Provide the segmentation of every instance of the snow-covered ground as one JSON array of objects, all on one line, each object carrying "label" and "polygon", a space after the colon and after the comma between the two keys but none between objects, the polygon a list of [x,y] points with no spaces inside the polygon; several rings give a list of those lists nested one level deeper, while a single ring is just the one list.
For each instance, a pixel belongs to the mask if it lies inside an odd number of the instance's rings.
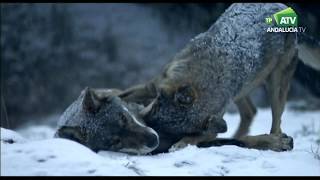
[{"label": "snow-covered ground", "polygon": [[[276,176],[280,175],[291,176],[303,175],[312,176],[320,176],[320,111],[306,111],[302,112],[286,109],[283,116],[282,130],[294,138],[294,149],[289,152],[284,152],[262,151],[231,146],[203,148],[198,148],[194,146],[189,146],[179,151],[151,156],[135,156],[122,153],[110,152],[105,151],[97,153],[92,152],[91,150],[75,142],[63,139],[53,139],[54,129],[47,126],[32,126],[14,131],[1,128],[1,175],[61,175],[65,176],[72,175],[89,176],[112,175],[119,176],[152,175],[150,176],[171,175],[176,176],[183,175],[218,176],[249,175],[262,176],[269,175]],[[271,123],[271,114],[270,109],[260,109],[251,128],[251,135],[269,132]],[[228,132],[220,135],[222,137],[230,137],[234,132],[238,125],[239,119],[238,114],[226,114],[225,118],[228,122]]]}]

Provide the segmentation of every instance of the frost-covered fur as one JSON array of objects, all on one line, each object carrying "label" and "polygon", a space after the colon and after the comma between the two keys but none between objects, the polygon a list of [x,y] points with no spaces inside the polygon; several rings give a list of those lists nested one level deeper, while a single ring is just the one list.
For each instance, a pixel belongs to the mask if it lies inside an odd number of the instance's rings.
[{"label": "frost-covered fur", "polygon": [[[245,147],[260,149],[269,149],[277,151],[289,150],[293,149],[293,140],[282,132],[280,127],[281,117],[286,100],[290,81],[298,61],[297,50],[297,35],[293,33],[267,33],[265,19],[275,13],[286,8],[283,4],[246,3],[248,4],[232,4],[206,32],[200,34],[194,38],[180,51],[164,69],[162,73],[147,83],[132,87],[118,94],[118,103],[104,103],[102,112],[109,115],[101,118],[91,117],[99,130],[87,132],[93,137],[94,144],[109,148],[113,146],[112,141],[108,147],[101,144],[105,138],[118,137],[126,131],[137,130],[132,126],[126,127],[119,124],[119,113],[132,113],[132,117],[142,121],[149,127],[156,131],[160,139],[160,144],[153,152],[160,152],[182,148],[189,144],[208,146],[215,140],[217,133],[227,132],[227,126],[223,117],[226,107],[230,101],[234,101],[240,110],[241,122],[235,137],[243,142]],[[272,110],[272,127],[269,134],[254,136],[246,136],[256,111],[248,95],[250,91],[261,84],[265,84],[267,88]],[[126,103],[133,106],[127,111],[117,105]],[[108,122],[108,120],[115,123],[114,128],[110,123],[106,126],[100,122]],[[119,142],[125,142],[127,137],[121,136]],[[146,107],[140,109],[136,103],[142,104]],[[127,118],[127,123],[133,122],[131,118]],[[112,134],[112,128],[118,130]],[[129,137],[135,137],[133,132]],[[142,138],[139,142],[147,141]],[[85,115],[80,118],[89,118]],[[73,122],[79,121],[73,118]]]},{"label": "frost-covered fur", "polygon": [[81,94],[65,111],[60,118],[58,125],[58,129],[55,135],[57,137],[65,138],[73,140],[85,145],[95,151],[102,150],[106,150],[139,154],[145,154],[150,152],[158,146],[159,142],[159,138],[157,133],[149,127],[145,126],[143,122],[139,121],[141,118],[136,117],[137,112],[142,108],[138,105],[132,103],[128,104],[122,101],[117,95],[121,91],[113,89],[92,89],[86,88]]},{"label": "frost-covered fur", "polygon": [[[241,119],[240,127],[235,137],[244,140],[249,148],[270,149],[278,151],[293,149],[293,139],[282,133],[280,126],[281,118],[287,95],[289,84],[297,62],[297,35],[293,33],[266,33],[269,26],[265,22],[265,18],[288,7],[284,5],[275,3],[270,4],[256,3],[237,3],[230,6],[212,26],[205,32],[200,34],[191,40],[172,60],[165,68],[161,75],[156,77],[148,83],[128,89],[122,99],[129,101],[140,101],[145,98],[149,100],[154,98],[143,113],[147,125],[155,129],[160,135],[160,142],[162,141],[161,136],[167,139],[183,139],[173,147],[180,148],[188,144],[196,144],[202,141],[209,141],[215,138],[217,133],[227,131],[223,117],[227,104],[233,100],[237,104],[240,111]],[[270,134],[253,137],[246,137],[249,126],[256,111],[248,96],[251,90],[264,83],[267,87],[272,109],[273,119]]]},{"label": "frost-covered fur", "polygon": [[164,117],[158,117],[159,120],[154,122],[160,126],[164,126],[164,122],[169,122],[168,128],[170,132],[188,131],[192,132],[201,131],[199,125],[203,124],[206,117],[213,114],[221,118],[224,112],[226,104],[239,93],[242,87],[251,82],[262,68],[265,55],[264,48],[266,40],[262,40],[267,37],[279,48],[272,48],[276,51],[272,52],[280,56],[284,51],[284,46],[285,34],[275,34],[269,37],[266,32],[267,25],[265,25],[264,18],[286,7],[280,4],[234,4],[213,24],[207,32],[202,33],[190,41],[184,49],[173,58],[172,62],[168,64],[162,75],[151,82],[155,85],[157,90],[162,90],[171,95],[176,92],[178,87],[185,84],[193,87],[196,92],[196,100],[192,107],[186,110],[187,115],[178,120],[167,115],[175,115],[170,111],[176,111],[169,106],[161,107],[167,109],[163,114]]}]

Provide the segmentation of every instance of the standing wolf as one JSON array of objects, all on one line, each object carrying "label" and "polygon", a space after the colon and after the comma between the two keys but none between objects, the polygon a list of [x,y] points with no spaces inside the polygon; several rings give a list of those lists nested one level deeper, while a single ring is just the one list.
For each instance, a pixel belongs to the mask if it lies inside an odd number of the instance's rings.
[{"label": "standing wolf", "polygon": [[[191,144],[196,144],[213,140],[217,133],[226,131],[223,119],[226,107],[230,101],[234,101],[239,110],[241,118],[240,126],[235,135],[239,139],[244,141],[247,147],[259,149],[269,149],[277,151],[290,150],[294,147],[292,138],[283,133],[280,126],[289,88],[289,83],[295,70],[299,58],[306,63],[313,62],[319,63],[320,56],[319,43],[315,49],[303,41],[298,45],[298,39],[303,40],[298,33],[266,33],[269,26],[265,22],[265,18],[286,8],[284,4],[275,4],[249,3],[247,4],[232,4],[207,31],[198,35],[187,44],[172,60],[166,67],[161,75],[147,83],[129,89],[121,95],[124,100],[138,102],[153,101],[142,111],[146,124],[154,129],[160,134],[166,134],[171,138],[182,139],[173,146],[172,150]],[[269,135],[247,136],[248,130],[256,111],[256,110],[248,95],[253,89],[262,84],[266,85],[272,110],[272,123]],[[309,54],[308,58],[297,54]]]},{"label": "standing wolf", "polygon": [[[118,94],[120,98],[128,103],[137,103],[145,106],[137,115],[147,126],[152,128],[158,133],[160,140],[160,145],[155,151],[161,152],[171,147],[171,150],[179,149],[189,144],[207,146],[216,139],[217,133],[226,132],[227,127],[223,117],[226,107],[230,101],[234,101],[239,110],[241,118],[240,126],[236,133],[235,137],[243,142],[245,147],[278,151],[290,150],[294,147],[292,138],[283,133],[280,126],[289,87],[289,83],[299,59],[308,64],[319,64],[320,55],[319,44],[312,45],[298,34],[294,33],[267,33],[268,26],[264,20],[277,12],[287,8],[284,4],[272,4],[250,3],[246,4],[232,4],[206,32],[200,34],[189,42],[172,60],[165,68],[161,74],[145,84],[137,85]],[[256,111],[254,106],[249,97],[249,93],[256,87],[263,84],[267,86],[272,112],[272,122],[270,133],[256,136],[247,136],[248,130]],[[89,133],[103,133],[99,131]],[[300,56],[305,54],[309,56]],[[99,119],[103,121],[107,119]]]}]

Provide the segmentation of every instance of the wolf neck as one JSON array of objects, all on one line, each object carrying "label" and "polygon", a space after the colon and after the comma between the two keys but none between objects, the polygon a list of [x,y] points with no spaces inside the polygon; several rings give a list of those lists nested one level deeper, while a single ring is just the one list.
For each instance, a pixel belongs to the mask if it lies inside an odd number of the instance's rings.
[{"label": "wolf neck", "polygon": [[210,28],[208,31],[200,34],[194,38],[174,57],[172,62],[168,65],[161,80],[166,81],[164,84],[169,84],[168,87],[173,87],[185,82],[192,83],[196,90],[202,93],[203,101],[223,101],[216,104],[222,105],[226,103],[238,93],[248,82],[252,81],[255,76],[263,64],[263,40],[261,39],[266,33],[265,29],[267,26],[264,21],[265,17],[287,7],[281,4],[253,4],[235,4],[231,6],[226,11]]}]

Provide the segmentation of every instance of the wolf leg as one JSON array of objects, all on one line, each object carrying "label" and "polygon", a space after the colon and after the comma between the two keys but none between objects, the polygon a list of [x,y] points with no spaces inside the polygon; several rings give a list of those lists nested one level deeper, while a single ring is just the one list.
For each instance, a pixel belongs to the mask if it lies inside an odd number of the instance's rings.
[{"label": "wolf leg", "polygon": [[295,37],[294,34],[288,34],[284,46],[284,51],[273,70],[270,73],[266,79],[266,83],[267,91],[269,98],[271,106],[272,114],[272,124],[270,134],[266,134],[254,136],[248,136],[240,137],[239,140],[241,140],[245,143],[246,147],[251,148],[265,150],[283,151],[288,150],[292,150],[293,146],[293,141],[292,137],[288,136],[282,132],[281,127],[281,117],[283,113],[290,85],[290,81],[294,73],[298,61],[297,50],[295,47],[294,42]]},{"label": "wolf leg", "polygon": [[251,97],[246,96],[242,98],[235,101],[235,103],[237,106],[239,110],[240,116],[240,124],[234,136],[232,137],[236,138],[239,138],[248,134],[249,128],[255,115],[257,110],[256,109],[250,98]]},{"label": "wolf leg", "polygon": [[240,141],[244,143],[244,147],[249,148],[251,148],[261,150],[271,150],[279,152],[282,151],[292,150],[293,148],[293,139],[285,134],[262,134],[264,135],[250,136],[246,136],[239,138]]},{"label": "wolf leg", "polygon": [[292,46],[292,36],[288,35],[286,41],[285,48],[286,52],[280,58],[276,67],[269,75],[266,81],[267,92],[269,97],[271,106],[272,114],[272,124],[271,129],[269,135],[249,136],[243,138],[247,143],[249,147],[260,149],[268,149],[278,151],[291,150],[293,147],[293,139],[282,132],[281,127],[281,117],[283,113],[290,85],[290,81],[295,71],[298,60],[297,49]]},{"label": "wolf leg", "polygon": [[204,133],[204,134],[192,136],[188,136],[184,137],[176,143],[170,147],[169,152],[172,152],[183,148],[187,146],[188,145],[197,145],[202,142],[207,142],[212,141],[216,138],[217,134],[215,133]]},{"label": "wolf leg", "polygon": [[[280,125],[281,123],[281,117],[284,110],[285,104],[287,99],[287,95],[289,90],[290,84],[290,80],[291,80],[295,70],[298,60],[297,56],[294,56],[292,60],[288,65],[284,67],[280,64],[277,69],[276,69],[272,72],[267,80],[267,87],[268,95],[270,100],[272,113],[272,126],[270,132],[272,134],[281,134],[282,132]],[[280,59],[284,61],[286,60],[282,59]]]},{"label": "wolf leg", "polygon": [[227,125],[225,120],[219,116],[212,115],[208,117],[202,132],[198,134],[194,135],[189,135],[184,137],[179,141],[173,145],[172,146],[169,151],[173,151],[186,147],[188,144],[193,145],[197,145],[202,142],[208,142],[212,141],[216,138],[218,133],[223,133],[227,131]]}]

